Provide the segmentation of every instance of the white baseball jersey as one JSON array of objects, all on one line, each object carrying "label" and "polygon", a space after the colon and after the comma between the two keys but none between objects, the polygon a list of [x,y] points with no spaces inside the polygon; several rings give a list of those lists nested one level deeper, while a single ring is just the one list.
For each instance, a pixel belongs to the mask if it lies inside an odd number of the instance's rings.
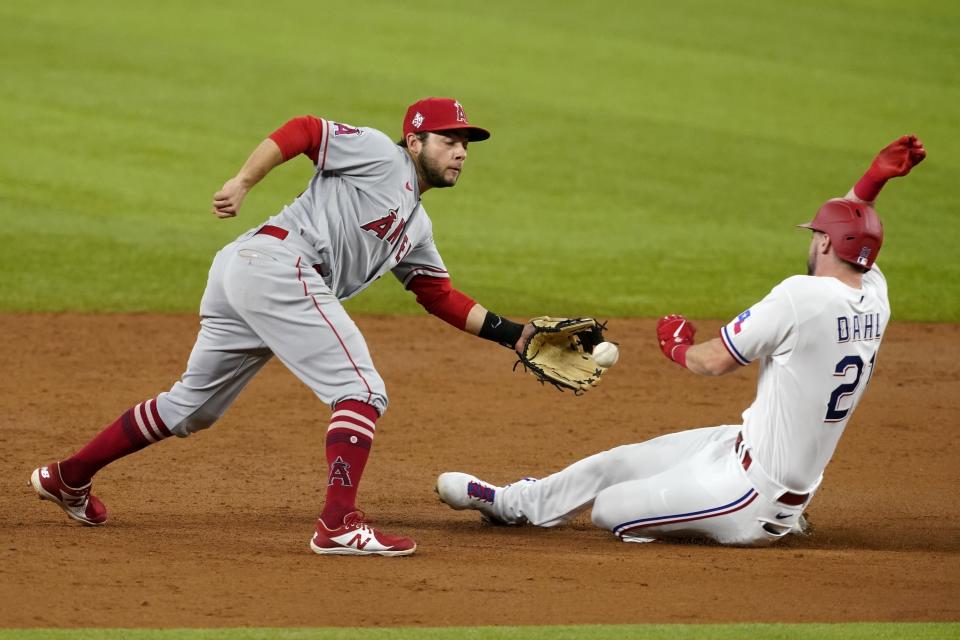
[{"label": "white baseball jersey", "polygon": [[266,222],[299,235],[315,250],[315,255],[307,257],[321,266],[322,277],[341,301],[353,297],[390,269],[405,286],[414,275],[449,277],[433,240],[431,222],[421,203],[416,169],[407,152],[380,131],[322,120],[322,132],[316,171],[307,188],[296,200]]},{"label": "white baseball jersey", "polygon": [[473,492],[470,504],[507,523],[556,526],[592,505],[592,521],[627,541],[640,542],[664,538],[708,538],[727,545],[766,545],[804,528],[802,514],[818,486],[825,467],[871,375],[876,355],[890,314],[886,281],[877,266],[863,277],[862,289],[851,288],[832,277],[791,276],[721,330],[721,340],[741,365],[760,359],[757,398],[743,416],[743,424],[688,430],[598,453],[538,481],[528,479],[483,493]]},{"label": "white baseball jersey", "polygon": [[877,352],[890,316],[886,280],[877,266],[864,275],[861,289],[851,288],[833,277],[793,276],[778,285],[763,299],[721,329],[721,337],[732,356],[743,365],[759,359],[760,370],[756,400],[743,414],[743,438],[752,450],[753,458],[772,479],[794,492],[805,493],[816,486],[872,374]]}]

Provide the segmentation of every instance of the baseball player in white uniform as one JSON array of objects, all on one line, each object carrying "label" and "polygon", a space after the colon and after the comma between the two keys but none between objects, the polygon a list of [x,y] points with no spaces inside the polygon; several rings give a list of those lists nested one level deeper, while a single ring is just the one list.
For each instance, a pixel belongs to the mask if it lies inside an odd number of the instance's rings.
[{"label": "baseball player in white uniform", "polygon": [[884,233],[872,203],[887,179],[905,175],[926,156],[922,143],[915,136],[904,136],[882,149],[865,175],[844,198],[825,202],[811,222],[800,226],[813,230],[806,275],[788,277],[761,300],[725,325],[716,339],[694,345],[695,327],[681,315],[668,316],[658,321],[658,340],[666,357],[700,375],[721,375],[758,360],[760,369],[756,399],[743,414],[743,424],[682,431],[593,455],[541,480],[527,478],[501,488],[459,471],[440,474],[436,487],[441,499],[454,509],[475,509],[495,523],[555,526],[592,506],[592,522],[630,543],[669,538],[709,539],[723,544],[751,546],[767,545],[803,528],[802,514],[822,482],[824,470],[873,373],[877,353],[890,317],[886,279],[875,263]]},{"label": "baseball player in white uniform", "polygon": [[303,153],[316,165],[308,186],[288,207],[223,248],[215,257],[200,307],[201,327],[184,375],[170,390],[130,408],[71,457],[39,467],[32,473],[31,484],[41,498],[58,504],[70,518],[89,526],[107,522],[106,507],[91,492],[92,475],[115,460],[174,435],[184,437],[212,425],[274,354],[333,411],[326,437],[327,480],[326,500],[309,546],[317,554],[408,555],[417,549],[414,540],[373,529],[356,506],[357,489],[376,433],[376,422],[388,406],[387,392],[360,332],[340,303],[358,294],[383,274],[391,271],[430,313],[465,331],[512,348],[520,348],[533,328],[496,316],[453,287],[433,238],[431,223],[420,197],[429,189],[455,186],[463,168],[469,142],[488,139],[489,131],[470,124],[460,102],[449,98],[427,98],[409,106],[403,124],[403,138],[398,144],[379,131],[308,116],[294,118],[275,131],[255,149],[238,174],[214,195],[213,213],[222,219],[236,216],[247,192],[279,164]]}]

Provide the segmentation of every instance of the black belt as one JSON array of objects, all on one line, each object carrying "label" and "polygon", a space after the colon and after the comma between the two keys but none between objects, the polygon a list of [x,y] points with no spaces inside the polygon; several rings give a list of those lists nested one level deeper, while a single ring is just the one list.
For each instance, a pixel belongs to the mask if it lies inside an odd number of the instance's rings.
[{"label": "black belt", "polygon": [[[801,494],[789,492],[785,492],[776,500],[784,505],[793,506],[798,506],[802,505],[806,502],[810,495],[809,493]],[[749,450],[745,450],[741,463],[745,471],[748,470],[752,463],[752,459]],[[735,452],[739,452],[739,448],[743,441],[742,434],[738,434],[735,445]]]}]

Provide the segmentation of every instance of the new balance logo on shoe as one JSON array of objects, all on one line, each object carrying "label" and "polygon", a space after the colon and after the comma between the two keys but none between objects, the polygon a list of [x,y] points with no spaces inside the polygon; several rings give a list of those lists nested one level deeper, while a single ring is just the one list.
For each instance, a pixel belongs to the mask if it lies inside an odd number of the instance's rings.
[{"label": "new balance logo on shoe", "polygon": [[62,502],[69,507],[76,508],[80,508],[84,507],[87,501],[86,495],[79,496],[66,493],[61,489],[59,491]]},{"label": "new balance logo on shoe", "polygon": [[372,536],[365,538],[358,533],[347,543],[347,546],[352,546],[359,550],[363,550],[372,539]]},{"label": "new balance logo on shoe", "polygon": [[49,479],[51,476],[48,467],[41,467],[40,472],[41,477],[45,479]]}]

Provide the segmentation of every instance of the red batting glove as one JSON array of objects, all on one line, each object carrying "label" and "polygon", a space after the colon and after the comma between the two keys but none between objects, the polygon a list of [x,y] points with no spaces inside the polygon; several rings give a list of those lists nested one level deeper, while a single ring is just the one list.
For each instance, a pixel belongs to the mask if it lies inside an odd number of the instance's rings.
[{"label": "red batting glove", "polygon": [[665,356],[682,366],[686,367],[686,352],[693,343],[696,331],[695,325],[681,315],[670,315],[659,319],[657,325],[657,335],[660,347]]},{"label": "red batting glove", "polygon": [[854,192],[859,199],[870,202],[874,201],[888,179],[907,175],[913,167],[920,163],[926,156],[926,152],[922,142],[914,135],[904,135],[883,148],[874,159],[869,169],[854,187]]}]

